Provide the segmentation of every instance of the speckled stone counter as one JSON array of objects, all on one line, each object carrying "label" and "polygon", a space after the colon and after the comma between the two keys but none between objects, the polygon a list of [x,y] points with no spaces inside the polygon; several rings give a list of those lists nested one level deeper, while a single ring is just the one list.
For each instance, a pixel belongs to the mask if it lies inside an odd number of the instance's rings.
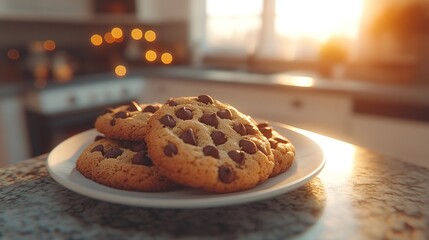
[{"label": "speckled stone counter", "polygon": [[429,239],[429,170],[370,152],[365,149],[332,139],[321,136],[313,138],[320,143],[327,156],[326,166],[319,175],[303,186],[293,191],[271,199],[236,206],[202,209],[156,209],[132,207],[107,203],[82,196],[68,190],[51,179],[46,168],[46,155],[24,161],[0,170],[0,239],[190,239],[284,239],[294,237],[300,239]]}]

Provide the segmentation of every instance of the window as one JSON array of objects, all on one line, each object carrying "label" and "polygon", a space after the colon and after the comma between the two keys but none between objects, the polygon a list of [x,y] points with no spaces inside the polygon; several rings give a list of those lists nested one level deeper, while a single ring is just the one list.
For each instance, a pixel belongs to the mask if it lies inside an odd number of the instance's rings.
[{"label": "window", "polygon": [[206,33],[207,45],[210,48],[219,50],[239,52],[245,52],[249,53],[253,52],[261,28],[262,20],[261,16],[262,12],[262,0],[236,0],[232,1],[228,0],[208,0],[206,7]]},{"label": "window", "polygon": [[333,38],[340,38],[347,43],[351,42],[357,37],[361,16],[363,0],[236,0],[232,1],[224,0],[206,0],[206,45],[208,52],[228,49],[229,53],[234,52],[240,52],[260,58],[292,60],[316,60],[322,46]]}]

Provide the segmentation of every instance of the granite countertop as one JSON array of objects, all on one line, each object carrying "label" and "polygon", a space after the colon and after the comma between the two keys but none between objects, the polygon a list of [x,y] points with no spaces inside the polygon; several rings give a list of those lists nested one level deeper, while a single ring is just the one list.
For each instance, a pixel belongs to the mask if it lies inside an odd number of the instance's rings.
[{"label": "granite countertop", "polygon": [[0,169],[0,238],[5,239],[187,239],[284,239],[294,237],[301,239],[429,239],[429,170],[424,168],[381,155],[347,143],[308,132],[303,132],[321,145],[327,157],[325,166],[321,173],[303,186],[288,193],[266,200],[234,206],[200,209],[159,209],[132,207],[95,200],[72,192],[57,183],[49,176],[46,166],[47,154]]}]

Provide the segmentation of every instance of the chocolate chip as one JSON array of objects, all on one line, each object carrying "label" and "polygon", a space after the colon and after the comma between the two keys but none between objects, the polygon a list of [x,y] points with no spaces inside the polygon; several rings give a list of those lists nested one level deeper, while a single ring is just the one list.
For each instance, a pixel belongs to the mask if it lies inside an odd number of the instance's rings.
[{"label": "chocolate chip", "polygon": [[245,125],[246,130],[247,134],[251,135],[255,135],[257,132],[257,130],[251,125]]},{"label": "chocolate chip", "polygon": [[176,125],[176,122],[172,116],[168,114],[165,115],[158,120],[164,125],[172,128],[173,127]]},{"label": "chocolate chip", "polygon": [[133,101],[129,103],[129,107],[126,109],[129,111],[142,111],[142,110],[140,106],[137,102]]},{"label": "chocolate chip", "polygon": [[215,113],[210,114],[206,113],[204,114],[203,114],[200,120],[200,122],[201,122],[214,127],[217,127],[219,123]]},{"label": "chocolate chip", "polygon": [[104,157],[109,158],[116,158],[122,154],[123,152],[124,151],[118,148],[112,148],[108,150],[107,150],[104,155]]},{"label": "chocolate chip", "polygon": [[263,135],[267,138],[271,138],[272,136],[272,128],[270,127],[263,127],[259,128],[259,129]]},{"label": "chocolate chip", "polygon": [[268,152],[263,146],[259,145],[257,147],[259,151],[260,151],[265,155],[269,155]]},{"label": "chocolate chip", "polygon": [[224,133],[220,131],[213,131],[211,135],[211,137],[215,145],[219,145],[224,143],[228,140],[227,139]]},{"label": "chocolate chip", "polygon": [[240,140],[239,145],[243,151],[249,154],[253,154],[257,152],[257,148],[255,143],[249,140],[243,139],[244,140]]},{"label": "chocolate chip", "polygon": [[176,106],[179,104],[177,102],[171,99],[170,99],[168,100],[167,100],[166,104],[168,104],[170,106]]},{"label": "chocolate chip", "polygon": [[92,148],[90,152],[92,153],[93,152],[98,151],[102,153],[104,156],[104,146],[100,144],[98,145],[93,148]]},{"label": "chocolate chip", "polygon": [[269,127],[269,124],[266,122],[261,122],[263,123],[258,123],[257,125],[258,129],[266,127]]},{"label": "chocolate chip", "polygon": [[242,164],[244,162],[245,156],[244,152],[243,152],[239,150],[232,150],[228,152],[228,156],[235,162],[239,164]]},{"label": "chocolate chip", "polygon": [[275,137],[274,140],[276,140],[278,142],[286,144],[290,142],[289,141],[285,139],[279,137]]},{"label": "chocolate chip", "polygon": [[224,183],[232,183],[230,182],[234,181],[235,177],[234,171],[230,167],[226,165],[223,165],[219,167],[218,172],[218,176],[220,180]]},{"label": "chocolate chip", "polygon": [[98,135],[94,138],[94,141],[96,141],[106,138],[104,136]]},{"label": "chocolate chip", "polygon": [[219,152],[217,148],[214,146],[208,145],[203,148],[203,152],[205,156],[211,156],[215,158],[219,159]]},{"label": "chocolate chip", "polygon": [[186,143],[189,144],[196,146],[197,146],[197,141],[194,133],[192,128],[190,128],[181,133],[179,137]]},{"label": "chocolate chip", "polygon": [[129,149],[132,147],[133,142],[131,141],[122,140],[120,143],[121,147]]},{"label": "chocolate chip", "polygon": [[177,117],[183,120],[187,120],[192,119],[193,115],[192,110],[186,107],[182,107],[178,109],[175,113]]},{"label": "chocolate chip", "polygon": [[166,156],[170,156],[170,157],[176,154],[177,154],[178,151],[176,146],[172,143],[168,143],[164,148],[164,153]]},{"label": "chocolate chip", "polygon": [[231,119],[229,120],[233,119],[233,116],[230,110],[228,109],[221,109],[223,110],[219,110],[217,113],[218,116],[222,119]]},{"label": "chocolate chip", "polygon": [[133,142],[131,145],[130,150],[132,150],[134,152],[139,152],[145,150],[147,150],[147,146],[146,142],[142,141],[140,142]]},{"label": "chocolate chip", "polygon": [[199,97],[198,95],[197,101],[200,102],[207,104],[213,104],[214,102],[212,98],[210,96],[206,95],[200,95]]},{"label": "chocolate chip", "polygon": [[233,128],[234,132],[235,131],[242,136],[246,135],[247,133],[246,129],[244,125],[240,123],[236,123],[238,124],[234,124],[232,128]]},{"label": "chocolate chip", "polygon": [[273,139],[269,139],[270,147],[274,149],[277,147],[278,142],[277,141]]},{"label": "chocolate chip", "polygon": [[112,116],[115,118],[119,118],[124,119],[130,116],[129,112],[124,111],[120,111],[116,113]]},{"label": "chocolate chip", "polygon": [[152,166],[153,164],[151,159],[147,156],[147,152],[145,151],[139,151],[133,156],[132,161],[133,164],[136,164],[148,166]]},{"label": "chocolate chip", "polygon": [[112,126],[114,126],[116,124],[116,120],[115,119],[111,119],[110,124]]},{"label": "chocolate chip", "polygon": [[143,112],[148,112],[155,113],[159,108],[159,106],[147,105],[149,106],[146,106],[143,110]]}]

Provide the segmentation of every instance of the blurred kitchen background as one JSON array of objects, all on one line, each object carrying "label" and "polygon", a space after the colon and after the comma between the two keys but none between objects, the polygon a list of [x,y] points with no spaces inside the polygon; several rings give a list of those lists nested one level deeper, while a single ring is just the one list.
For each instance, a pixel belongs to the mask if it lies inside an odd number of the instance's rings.
[{"label": "blurred kitchen background", "polygon": [[0,166],[48,152],[64,139],[92,127],[95,119],[106,107],[119,105],[134,100],[149,102],[164,102],[168,97],[194,95],[207,93],[253,116],[302,128],[362,146],[386,155],[429,167],[429,14],[429,0],[233,0],[0,0]]}]

